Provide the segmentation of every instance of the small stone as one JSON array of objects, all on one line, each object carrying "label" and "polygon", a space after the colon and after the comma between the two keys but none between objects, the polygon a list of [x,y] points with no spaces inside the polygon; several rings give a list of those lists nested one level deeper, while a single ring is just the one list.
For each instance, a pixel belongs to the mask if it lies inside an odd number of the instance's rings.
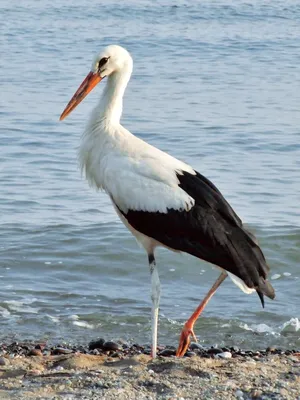
[{"label": "small stone", "polygon": [[55,348],[52,352],[53,355],[68,354],[72,353],[72,350],[60,347],[56,347],[58,348]]},{"label": "small stone", "polygon": [[291,355],[293,356],[290,356],[287,358],[295,363],[298,363],[299,362],[299,358],[297,356]]},{"label": "small stone", "polygon": [[236,390],[235,395],[238,399],[244,399],[244,395],[242,391],[240,390]]},{"label": "small stone", "polygon": [[100,349],[102,349],[105,342],[106,341],[102,338],[100,338],[94,341],[91,341],[89,344],[89,350]]},{"label": "small stone", "polygon": [[274,347],[268,347],[266,350],[266,352],[268,352],[272,353],[276,352],[276,348]]},{"label": "small stone", "polygon": [[224,352],[230,352],[230,348],[226,347],[223,347],[222,350]]},{"label": "small stone", "polygon": [[233,346],[229,349],[234,352],[239,352],[240,350],[238,346]]},{"label": "small stone", "polygon": [[196,342],[192,342],[189,347],[192,350],[205,350],[205,348],[200,344]]},{"label": "small stone", "polygon": [[33,369],[33,370],[28,371],[26,375],[29,376],[37,376],[41,375],[42,372],[41,371],[37,369]]},{"label": "small stone", "polygon": [[154,370],[150,369],[149,368],[148,372],[150,375],[154,375],[155,374]]},{"label": "small stone", "polygon": [[219,353],[214,355],[214,358],[228,359],[233,357],[232,356],[231,352],[225,351],[226,352]]},{"label": "small stone", "polygon": [[43,356],[43,355],[40,349],[33,349],[29,351],[28,356]]},{"label": "small stone", "polygon": [[35,349],[44,350],[45,346],[46,348],[46,343],[40,343],[36,345],[35,348]]},{"label": "small stone", "polygon": [[262,396],[263,392],[261,390],[257,389],[256,389],[252,391],[250,395],[252,399],[253,398],[254,399],[258,399]]},{"label": "small stone", "polygon": [[196,353],[191,351],[187,351],[184,356],[187,357],[191,357],[196,356]]},{"label": "small stone", "polygon": [[211,347],[213,348],[208,349],[207,352],[209,354],[217,354],[222,353],[222,350],[221,350],[217,348]]},{"label": "small stone", "polygon": [[3,357],[0,357],[0,366],[3,366],[7,364],[7,360]]},{"label": "small stone", "polygon": [[108,341],[103,344],[103,350],[110,351],[114,350],[112,351],[120,350],[120,347],[118,343],[112,341]]},{"label": "small stone", "polygon": [[65,370],[64,369],[64,367],[60,365],[59,365],[55,367],[54,370],[59,371]]},{"label": "small stone", "polygon": [[159,353],[159,357],[160,356],[166,357],[175,356],[176,352],[175,350],[169,349],[165,349]]}]

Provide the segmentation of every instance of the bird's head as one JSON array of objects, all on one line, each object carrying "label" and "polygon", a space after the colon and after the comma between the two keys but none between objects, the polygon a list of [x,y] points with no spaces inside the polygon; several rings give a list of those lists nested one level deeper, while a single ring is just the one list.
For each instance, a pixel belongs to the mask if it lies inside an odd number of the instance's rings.
[{"label": "bird's head", "polygon": [[110,45],[104,49],[101,53],[96,56],[92,64],[91,70],[86,77],[77,90],[61,115],[59,120],[62,120],[67,117],[97,84],[106,77],[127,71],[131,74],[132,68],[132,59],[128,51],[122,47],[117,45]]}]

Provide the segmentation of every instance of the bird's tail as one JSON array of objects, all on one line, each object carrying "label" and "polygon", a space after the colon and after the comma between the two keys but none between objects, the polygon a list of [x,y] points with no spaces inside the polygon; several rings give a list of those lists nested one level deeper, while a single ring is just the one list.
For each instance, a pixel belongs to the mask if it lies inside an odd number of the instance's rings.
[{"label": "bird's tail", "polygon": [[259,288],[256,289],[258,295],[261,301],[263,308],[264,306],[264,295],[273,300],[275,297],[275,291],[273,287],[270,282],[262,278],[260,279]]},{"label": "bird's tail", "polygon": [[[249,288],[254,288],[256,291],[261,301],[263,308],[264,306],[264,295],[271,299],[275,299],[275,291],[272,285],[267,279],[268,274],[270,269],[267,263],[263,253],[261,249],[255,236],[250,232],[242,226],[239,228],[242,230],[244,239],[247,244],[243,249],[246,250],[244,258],[247,260],[247,266],[244,277],[244,281]],[[241,241],[238,242],[241,244]]]}]

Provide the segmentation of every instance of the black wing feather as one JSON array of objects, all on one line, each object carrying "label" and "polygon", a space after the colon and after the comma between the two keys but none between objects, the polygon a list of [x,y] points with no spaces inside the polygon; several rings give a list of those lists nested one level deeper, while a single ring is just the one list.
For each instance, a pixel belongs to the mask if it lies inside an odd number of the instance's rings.
[{"label": "black wing feather", "polygon": [[140,232],[158,241],[168,247],[188,253],[218,266],[232,273],[242,279],[249,288],[255,288],[262,300],[264,295],[274,299],[274,290],[266,279],[269,270],[262,252],[255,237],[244,228],[242,222],[218,189],[206,178],[198,172],[194,175],[181,170],[177,175],[179,182],[179,186],[195,200],[195,204],[190,211],[182,211],[171,209],[166,213],[138,211],[128,210],[127,214],[121,211],[131,226]]}]

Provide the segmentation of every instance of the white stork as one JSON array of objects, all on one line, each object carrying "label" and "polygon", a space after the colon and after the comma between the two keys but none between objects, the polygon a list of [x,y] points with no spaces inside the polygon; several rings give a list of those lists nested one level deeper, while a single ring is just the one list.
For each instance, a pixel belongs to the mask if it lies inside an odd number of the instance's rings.
[{"label": "white stork", "polygon": [[185,163],[150,145],[132,134],[120,124],[122,111],[123,95],[132,73],[133,61],[128,51],[118,45],[112,45],[105,48],[94,60],[91,70],[70,101],[61,115],[60,120],[64,119],[103,78],[108,77],[101,100],[94,110],[82,138],[79,153],[80,164],[90,185],[103,190],[109,195],[115,209],[121,220],[147,252],[150,267],[152,310],[151,316],[152,330],[152,356],[156,358],[158,313],[160,297],[160,282],[154,255],[155,247],[162,246],[174,251],[185,252],[218,266],[222,272],[204,299],[184,325],[176,355],[183,356],[188,348],[191,334],[195,339],[193,328],[195,322],[218,287],[228,275],[245,293],[257,292],[264,307],[264,294],[273,300],[275,296],[274,289],[266,279],[269,269],[255,237],[245,229],[240,219],[219,191],[209,180]]}]

